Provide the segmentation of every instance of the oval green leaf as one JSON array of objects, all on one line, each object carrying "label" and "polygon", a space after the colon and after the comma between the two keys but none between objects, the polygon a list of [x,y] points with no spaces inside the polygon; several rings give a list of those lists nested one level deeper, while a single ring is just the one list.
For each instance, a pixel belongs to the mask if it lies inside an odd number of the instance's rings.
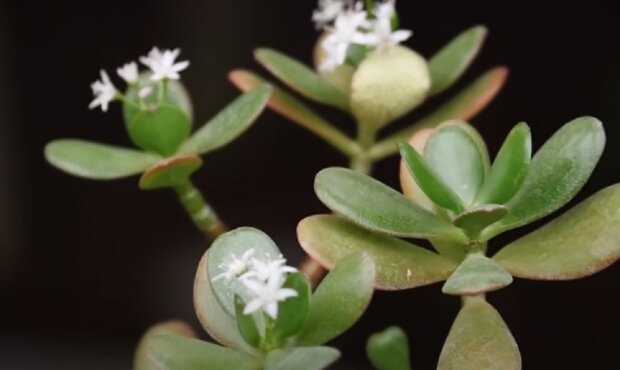
[{"label": "oval green leaf", "polygon": [[[143,103],[150,106],[154,106],[158,104],[160,98],[158,89],[160,88],[159,82],[150,80],[150,73],[142,73],[137,83],[129,86],[125,94],[125,98],[123,104],[123,116],[126,122],[131,122],[140,111],[140,100],[138,96],[139,92],[144,88],[151,88],[153,91],[149,96],[143,99]],[[187,90],[180,80],[167,80],[166,95],[164,98],[164,103],[179,108],[189,117],[190,123],[193,122],[193,108],[190,96]]]},{"label": "oval green leaf", "polygon": [[391,327],[381,332],[374,334],[368,339],[366,350],[369,358],[374,367],[378,370],[411,370],[409,347],[409,342],[406,333],[398,327]]},{"label": "oval green leaf", "polygon": [[497,311],[481,297],[473,297],[465,300],[464,306],[459,313],[451,329],[440,356],[437,370],[521,370],[522,364],[518,347],[509,329]]},{"label": "oval green leaf", "polygon": [[75,139],[61,139],[50,142],[46,146],[44,152],[46,160],[55,167],[71,175],[94,180],[113,180],[139,174],[162,159],[159,155],[124,148]]},{"label": "oval green leaf", "polygon": [[447,279],[457,266],[455,262],[430,251],[403,240],[366,230],[338,216],[327,215],[311,216],[302,220],[298,226],[297,234],[300,244],[308,254],[326,268],[331,269],[343,258],[351,254],[362,252],[370,256],[374,262],[376,269],[375,286],[380,289],[389,290],[402,290],[432,284]]},{"label": "oval green leaf", "polygon": [[188,182],[191,175],[201,167],[203,162],[199,157],[192,155],[186,156],[177,156],[165,159],[159,162],[144,172],[139,182],[140,189],[147,190],[175,187]]},{"label": "oval green leaf", "polygon": [[237,324],[238,329],[240,333],[244,339],[246,343],[256,348],[260,345],[261,337],[258,328],[254,319],[253,315],[249,314],[244,314],[243,312],[246,304],[239,296],[235,296],[234,300],[235,306],[235,316]]},{"label": "oval green leaf", "polygon": [[483,204],[504,204],[510,200],[517,192],[522,185],[528,170],[531,159],[532,149],[532,144],[530,128],[526,123],[521,123],[513,128],[504,142],[494,162],[491,170],[477,198],[477,202]]},{"label": "oval green leaf", "polygon": [[541,228],[510,244],[495,255],[494,259],[516,277],[541,280],[570,280],[589,276],[606,268],[620,258],[620,185],[615,185],[599,192]]},{"label": "oval green leaf", "polygon": [[271,95],[272,91],[271,87],[267,85],[260,85],[256,89],[241,96],[234,101],[207,123],[193,134],[179,149],[179,153],[190,154],[202,154],[216,150],[228,144],[244,133],[253,124],[264,108]]},{"label": "oval green leaf", "polygon": [[151,339],[156,336],[164,334],[171,334],[183,336],[190,338],[195,337],[195,333],[189,325],[181,321],[170,321],[155,325],[149,329],[143,336],[138,345],[134,358],[134,363],[133,370],[160,370],[149,358],[148,346]]},{"label": "oval green leaf", "polygon": [[474,207],[461,214],[454,220],[454,224],[464,230],[467,235],[473,240],[477,240],[484,229],[507,215],[508,209],[502,205],[490,204],[483,205]]},{"label": "oval green leaf", "polygon": [[306,346],[321,345],[331,340],[345,332],[359,320],[369,304],[373,294],[373,285],[375,278],[375,269],[372,259],[365,254],[357,253],[345,257],[339,260],[331,272],[325,277],[312,296],[309,315],[301,332],[295,339],[296,343]]},{"label": "oval green leaf", "polygon": [[370,177],[349,169],[339,168],[328,168],[318,173],[315,180],[315,192],[324,204],[332,210],[343,215],[358,224],[369,229],[403,237],[424,238],[440,237],[439,238],[462,241],[465,237],[461,230],[430,212],[412,203],[401,194],[378,181]]},{"label": "oval green leaf", "polygon": [[235,316],[234,296],[239,295],[244,301],[248,301],[252,297],[248,292],[244,285],[240,283],[237,279],[228,280],[224,278],[218,278],[221,274],[225,272],[228,265],[234,258],[238,258],[242,256],[250,250],[253,250],[252,258],[264,261],[269,261],[274,259],[281,258],[281,254],[277,246],[270,237],[258,229],[247,227],[241,227],[226,233],[218,237],[212,244],[207,253],[208,272],[213,290],[221,305],[231,316]]},{"label": "oval green leaf", "polygon": [[474,117],[485,108],[496,96],[504,85],[508,75],[508,69],[504,67],[498,67],[488,71],[454,97],[442,105],[435,111],[408,127],[391,135],[377,143],[371,148],[370,153],[371,158],[378,160],[385,158],[398,152],[398,143],[407,142],[413,135],[423,129],[433,128],[449,120],[461,120],[466,121]]},{"label": "oval green leaf", "polygon": [[466,295],[477,295],[501,289],[511,284],[513,280],[512,276],[501,266],[484,255],[476,253],[468,255],[467,257],[450,277],[441,289],[444,294],[461,296]]},{"label": "oval green leaf", "polygon": [[424,154],[427,163],[444,183],[460,198],[465,205],[470,205],[474,200],[485,179],[486,174],[490,166],[486,146],[476,131],[470,125],[458,121],[454,121],[449,124],[443,125],[434,132],[428,140],[425,147]]},{"label": "oval green leaf", "polygon": [[352,85],[351,104],[352,112],[360,124],[377,129],[404,115],[421,104],[425,99],[430,88],[431,83],[427,64],[423,57],[408,48],[397,46],[377,49],[369,54],[359,66],[353,77]]},{"label": "oval green leaf", "polygon": [[139,147],[145,150],[154,152],[164,156],[169,156],[175,153],[181,144],[186,140],[190,133],[191,129],[191,124],[189,118],[185,112],[179,108],[171,105],[163,104],[154,110],[140,110],[126,125],[131,140]]},{"label": "oval green leaf", "polygon": [[264,370],[321,370],[326,368],[334,362],[340,357],[340,352],[336,349],[328,347],[296,347],[292,348],[281,349],[270,352],[266,357]]},{"label": "oval green leaf", "polygon": [[145,343],[144,349],[150,365],[147,369],[160,370],[229,370],[233,369],[238,370],[258,370],[262,369],[262,361],[258,358],[238,351],[195,339],[186,338],[181,336],[167,334],[165,335],[158,335],[151,338]]},{"label": "oval green leaf", "polygon": [[283,288],[289,288],[295,290],[299,294],[295,297],[290,298],[279,304],[279,313],[274,325],[272,334],[276,336],[281,341],[298,333],[302,330],[309,313],[310,305],[310,285],[307,279],[300,273],[289,274]]},{"label": "oval green leaf", "polygon": [[283,82],[304,96],[317,102],[338,108],[349,113],[349,98],[340,90],[326,81],[311,69],[305,65],[277,51],[270,49],[263,48],[255,50],[255,59]]},{"label": "oval green leaf", "polygon": [[[359,149],[356,143],[332,125],[319,116],[304,104],[294,97],[281,89],[277,88],[273,88],[273,93],[271,98],[268,103],[269,107],[286,118],[298,124],[319,137],[335,148],[348,155],[356,153]],[[266,82],[254,73],[242,70],[235,70],[229,74],[229,78],[237,87],[243,91],[250,91]]]},{"label": "oval green leaf", "polygon": [[240,333],[234,316],[225,311],[216,297],[210,282],[208,271],[207,253],[204,254],[199,263],[195,278],[193,292],[194,308],[198,319],[203,327],[213,339],[226,346],[243,350],[250,353],[254,352],[254,348],[247,344]]},{"label": "oval green leaf", "polygon": [[464,209],[464,205],[461,199],[451,188],[446,185],[443,181],[417,152],[414,148],[407,144],[401,144],[401,155],[406,164],[411,176],[414,178],[417,184],[425,194],[436,204],[444,208],[451,210],[456,213],[461,213]]},{"label": "oval green leaf", "polygon": [[505,231],[525,225],[546,216],[562,207],[572,199],[584,185],[590,176],[602,154],[605,144],[605,133],[601,122],[594,117],[582,117],[568,123],[555,133],[534,156],[524,182],[519,191],[506,206],[509,208],[509,214],[497,223],[489,227],[483,234],[483,239],[487,240]]},{"label": "oval green leaf", "polygon": [[452,40],[430,59],[429,66],[432,84],[430,92],[430,95],[436,95],[446,90],[454,84],[464,73],[470,65],[480,50],[488,32],[484,26],[477,26],[464,31]]}]

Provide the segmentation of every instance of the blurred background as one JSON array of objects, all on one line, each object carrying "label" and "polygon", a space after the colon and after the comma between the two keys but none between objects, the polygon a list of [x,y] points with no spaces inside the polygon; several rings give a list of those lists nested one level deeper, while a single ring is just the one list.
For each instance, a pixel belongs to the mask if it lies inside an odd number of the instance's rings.
[{"label": "blurred background", "polygon": [[[118,105],[107,114],[86,109],[91,97],[89,86],[102,66],[110,70],[147,52],[153,46],[182,48],[182,56],[193,64],[182,76],[194,99],[198,124],[202,124],[239,93],[226,79],[230,69],[244,66],[268,74],[253,61],[252,50],[258,46],[271,46],[309,63],[317,34],[310,20],[315,0],[176,0],[110,0],[103,2],[52,1],[0,1],[0,300],[0,369],[130,370],[134,345],[148,326],[172,318],[184,319],[202,333],[192,309],[192,286],[196,265],[206,246],[170,192],[139,192],[136,178],[108,183],[86,181],[67,176],[45,164],[42,153],[45,142],[58,137],[76,137],[129,146]],[[620,15],[612,5],[596,2],[563,2],[561,7],[544,2],[428,2],[400,0],[399,10],[403,27],[416,31],[407,44],[428,57],[464,28],[484,23],[491,31],[485,48],[459,87],[494,65],[509,65],[511,73],[507,86],[496,101],[474,121],[494,154],[511,127],[523,119],[532,126],[536,148],[564,123],[580,115],[595,115],[606,123],[609,145],[595,173],[577,200],[620,180],[620,47],[615,39]],[[229,226],[253,225],[273,236],[294,264],[303,256],[294,236],[296,223],[307,215],[325,211],[312,190],[313,176],[323,167],[346,164],[339,154],[304,130],[268,111],[243,138],[209,157],[194,179]],[[590,278],[576,282],[546,283],[518,280],[509,288],[489,295],[510,326],[523,352],[525,370],[615,368],[620,317],[620,264]],[[337,369],[369,369],[363,350],[367,335],[397,323],[410,333],[414,368],[433,369],[460,302],[441,294],[439,285],[403,292],[378,292],[364,319],[335,343],[345,354]],[[392,158],[379,164],[374,175],[396,187],[398,159]],[[354,127],[343,115],[323,112],[350,133]],[[541,224],[496,239],[494,249]],[[414,114],[390,129],[400,128],[416,119]]]}]

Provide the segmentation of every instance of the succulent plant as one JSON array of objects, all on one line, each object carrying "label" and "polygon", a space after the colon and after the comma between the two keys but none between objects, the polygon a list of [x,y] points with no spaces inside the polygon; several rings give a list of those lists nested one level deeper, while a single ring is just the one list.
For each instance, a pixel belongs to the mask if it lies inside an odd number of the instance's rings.
[{"label": "succulent plant", "polygon": [[[236,275],[225,278],[219,278],[234,261],[239,261],[239,256],[250,255],[266,263],[274,263],[279,266],[281,255],[277,246],[267,235],[257,229],[242,227],[224,234],[217,239],[201,259],[196,275],[194,290],[194,302],[197,315],[204,328],[220,345],[194,339],[190,329],[177,330],[188,326],[181,323],[164,323],[147,332],[142,340],[136,355],[134,370],[177,369],[191,370],[206,369],[218,370],[241,369],[288,369],[317,370],[325,368],[340,356],[338,350],[322,345],[346,331],[359,319],[369,303],[373,293],[375,272],[372,260],[362,253],[351,255],[341,261],[312,294],[306,278],[299,273],[288,273],[282,283],[283,289],[293,289],[298,295],[279,302],[275,319],[261,311],[246,315],[243,306],[248,307],[254,293],[243,284],[245,269],[238,270]],[[279,272],[270,269],[271,277]]]},{"label": "succulent plant", "polygon": [[[369,173],[374,162],[398,153],[398,143],[407,140],[421,129],[434,127],[447,120],[456,119],[469,120],[486,107],[502,87],[507,76],[507,70],[504,66],[491,69],[430,114],[408,127],[381,140],[377,140],[377,134],[383,128],[422,105],[425,101],[448,90],[459,80],[473,61],[481,48],[488,32],[485,27],[477,26],[463,32],[436,53],[427,61],[416,52],[404,46],[389,46],[366,52],[353,58],[360,48],[350,47],[347,63],[330,72],[320,71],[319,66],[324,57],[320,47],[323,35],[315,48],[315,70],[275,50],[263,48],[256,50],[255,55],[258,62],[298,94],[314,102],[334,108],[351,116],[357,122],[358,138],[354,139],[346,135],[292,94],[280,88],[274,88],[274,93],[268,104],[270,108],[315,134],[347,156],[356,170]],[[261,77],[247,70],[233,70],[229,76],[231,81],[243,91],[248,91],[265,82]]]},{"label": "succulent plant", "polygon": [[[174,189],[180,201],[198,228],[207,234],[216,236],[225,231],[226,227],[191,182],[190,176],[202,167],[203,162],[201,156],[217,150],[231,142],[248,129],[262,111],[271,94],[271,87],[263,85],[240,97],[192,134],[193,108],[188,92],[180,81],[172,79],[152,80],[156,71],[146,72],[134,78],[129,78],[126,93],[117,93],[106,73],[102,71],[103,80],[111,90],[108,103],[115,100],[122,102],[125,127],[132,142],[138,149],[125,148],[78,139],[61,139],[50,142],[45,148],[45,156],[49,163],[69,174],[86,179],[109,181],[141,174],[139,185],[141,190]],[[122,69],[119,69],[119,75],[124,76]],[[137,67],[133,73],[137,74]]]},{"label": "succulent plant", "polygon": [[[489,259],[487,241],[502,233],[536,221],[556,211],[568,203],[588,180],[604,149],[605,135],[602,124],[593,117],[581,117],[563,126],[531,157],[531,140],[529,127],[522,122],[511,131],[492,165],[484,142],[474,128],[463,122],[448,122],[429,133],[420,133],[427,138],[421,148],[419,138],[412,138],[418,150],[407,144],[400,145],[403,161],[414,182],[403,182],[408,197],[365,175],[345,168],[328,168],[316,176],[315,191],[322,202],[337,214],[312,216],[301,221],[298,228],[299,241],[308,254],[328,269],[351,253],[365,252],[373,258],[377,269],[377,289],[400,290],[445,281],[442,290],[445,294],[463,297],[463,307],[450,333],[439,362],[439,369],[520,369],[520,356],[515,341],[497,312],[485,299],[485,294],[506,287],[516,277],[540,280],[570,280],[592,275],[620,259],[620,187],[614,185],[599,192],[541,228],[507,245]],[[425,239],[431,241],[436,253],[402,238]]]}]

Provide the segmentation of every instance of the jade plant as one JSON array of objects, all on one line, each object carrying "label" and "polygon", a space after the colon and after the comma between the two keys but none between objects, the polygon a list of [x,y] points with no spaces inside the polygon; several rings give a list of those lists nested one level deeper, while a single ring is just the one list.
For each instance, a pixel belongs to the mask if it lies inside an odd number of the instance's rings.
[{"label": "jade plant", "polygon": [[[141,72],[134,61],[116,70],[128,87],[121,93],[104,70],[92,87],[95,98],[89,107],[107,111],[111,102],[121,102],[126,131],[136,150],[75,139],[54,140],[44,148],[49,163],[72,175],[95,180],[112,180],[140,174],[139,189],[173,189],[197,228],[214,240],[197,264],[193,293],[196,316],[213,341],[201,340],[189,325],[177,320],[155,325],[143,335],[135,355],[134,370],[321,370],[338,360],[341,353],[328,342],[347,331],[361,318],[375,290],[404,290],[441,282],[443,293],[460,298],[462,307],[450,331],[438,361],[438,370],[521,370],[521,356],[516,342],[499,313],[487,300],[487,294],[511,285],[514,277],[541,280],[570,280],[589,276],[613,264],[620,256],[620,189],[617,184],[599,192],[541,228],[491,253],[489,242],[498,235],[542,219],[568,204],[586,183],[603,152],[606,139],[602,124],[593,117],[581,117],[563,126],[534,154],[530,128],[523,122],[513,128],[493,161],[479,132],[467,122],[488,105],[505,83],[507,68],[493,68],[427,116],[393,134],[380,138],[380,131],[447,90],[461,78],[481,48],[487,32],[481,25],[464,31],[428,59],[401,44],[412,37],[412,32],[401,27],[394,0],[380,1],[321,0],[312,18],[322,34],[316,44],[313,69],[275,50],[257,49],[256,60],[301,96],[345,113],[356,122],[357,138],[348,137],[294,95],[271,85],[251,71],[233,70],[229,78],[245,93],[192,135],[193,111],[189,95],[179,78],[190,62],[177,62],[180,51],[154,49],[139,60],[148,70]],[[315,194],[333,213],[308,217],[298,224],[297,239],[312,261],[298,269],[289,265],[274,241],[263,232],[247,226],[228,231],[190,179],[202,165],[201,156],[225,146],[247,130],[266,105],[340,150],[350,160],[350,168],[328,168],[316,174]],[[410,343],[402,329],[391,327],[368,338],[366,353],[376,370],[411,370]],[[400,152],[401,193],[370,177],[374,163]],[[330,271],[321,282],[322,272]]]},{"label": "jade plant", "polygon": [[276,244],[266,235],[257,229],[242,227],[229,232],[216,239],[199,263],[194,286],[194,302],[197,315],[204,328],[220,345],[194,339],[192,330],[175,330],[188,326],[177,322],[157,326],[144,336],[137,352],[134,370],[171,369],[187,370],[198,369],[294,369],[309,370],[326,368],[340,356],[339,351],[322,345],[349,329],[362,315],[373,294],[375,274],[374,265],[371,259],[363,253],[350,255],[340,261],[312,293],[309,281],[293,267],[287,266]]},{"label": "jade plant", "polygon": [[100,71],[101,78],[91,85],[95,98],[90,105],[91,109],[99,107],[107,113],[110,103],[121,102],[125,127],[129,137],[137,149],[131,149],[77,139],[61,139],[50,142],[45,149],[45,156],[52,165],[72,175],[93,180],[109,181],[141,174],[138,186],[141,190],[172,189],[177,193],[180,201],[198,229],[210,236],[216,236],[225,231],[226,227],[189,178],[203,166],[201,156],[214,151],[228,144],[248,129],[263,109],[271,94],[270,86],[264,85],[240,97],[192,134],[193,108],[188,92],[180,81],[180,72],[189,67],[189,61],[175,62],[181,50],[161,50],[155,47],[147,55],[140,58],[140,62],[149,69],[141,73],[136,62],[130,62],[117,69],[117,74],[128,86],[123,94],[116,87],[104,69]]},{"label": "jade plant", "polygon": [[[499,234],[534,222],[556,211],[568,203],[588,180],[605,147],[605,134],[601,122],[591,117],[582,117],[565,124],[531,157],[532,143],[529,127],[524,123],[517,125],[509,134],[492,165],[484,141],[472,126],[460,121],[447,122],[429,133],[420,132],[426,139],[412,138],[418,149],[404,142],[400,148],[406,170],[414,182],[403,182],[408,197],[368,176],[345,168],[328,168],[316,175],[315,190],[320,200],[336,214],[312,216],[301,221],[298,228],[299,244],[317,261],[329,268],[351,253],[366,253],[372,257],[377,269],[376,288],[389,290],[402,290],[445,281],[441,292],[462,298],[463,306],[451,330],[440,357],[438,370],[457,369],[521,369],[521,358],[516,342],[499,314],[486,300],[486,294],[507,287],[515,277],[538,280],[570,280],[589,276],[609,266],[620,257],[620,187],[616,185],[604,189],[539,229],[503,247],[493,257],[488,257],[488,242]],[[434,252],[406,239],[426,239],[433,245]]]}]

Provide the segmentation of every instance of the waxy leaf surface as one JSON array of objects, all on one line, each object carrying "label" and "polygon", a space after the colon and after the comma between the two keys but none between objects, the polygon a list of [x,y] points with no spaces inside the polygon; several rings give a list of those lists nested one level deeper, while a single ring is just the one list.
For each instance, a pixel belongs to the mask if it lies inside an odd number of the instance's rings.
[{"label": "waxy leaf surface", "polygon": [[362,252],[370,256],[374,262],[376,269],[376,279],[375,284],[377,288],[388,290],[401,290],[431,284],[447,279],[457,266],[455,262],[430,251],[403,240],[367,230],[346,220],[341,217],[329,215],[311,216],[301,221],[298,227],[298,238],[301,245],[310,256],[327,268],[332,268],[343,258],[354,253]]},{"label": "waxy leaf surface", "polygon": [[408,339],[404,331],[397,327],[391,327],[379,333],[373,334],[369,339],[366,347],[368,356],[374,367],[378,370],[411,370],[410,362],[409,345]]},{"label": "waxy leaf surface", "polygon": [[468,256],[446,282],[442,288],[442,292],[445,294],[462,296],[463,295],[477,295],[492,291],[498,290],[511,284],[513,280],[512,276],[501,266],[484,255],[475,253]]},{"label": "waxy leaf surface", "polygon": [[272,351],[268,354],[265,361],[265,370],[321,370],[326,368],[340,357],[339,351],[333,348],[327,347],[295,347]]},{"label": "waxy leaf surface", "polygon": [[45,148],[45,156],[48,162],[65,172],[78,177],[96,180],[113,180],[139,174],[163,158],[158,155],[140,151],[75,139],[61,139],[50,142]]},{"label": "waxy leaf surface", "polygon": [[460,229],[441,219],[432,213],[414,204],[398,192],[370,177],[349,169],[339,168],[329,168],[319,172],[315,180],[315,192],[324,204],[332,210],[343,215],[356,223],[369,229],[403,237],[423,238],[440,237],[447,239],[464,240],[464,235]]},{"label": "waxy leaf surface", "polygon": [[606,268],[620,258],[620,185],[615,185],[599,192],[541,228],[508,245],[495,255],[494,259],[516,277],[541,280],[567,280],[580,278],[591,275]]}]

